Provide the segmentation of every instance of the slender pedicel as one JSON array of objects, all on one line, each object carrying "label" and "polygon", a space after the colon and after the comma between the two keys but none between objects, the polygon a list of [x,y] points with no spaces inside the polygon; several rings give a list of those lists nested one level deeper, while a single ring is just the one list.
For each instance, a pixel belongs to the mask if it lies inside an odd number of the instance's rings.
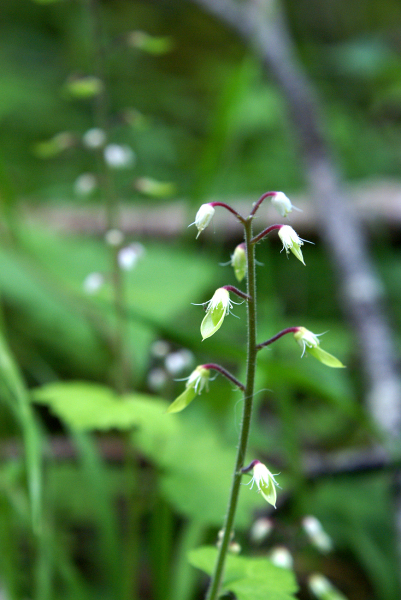
[{"label": "slender pedicel", "polygon": [[205,369],[211,370],[215,370],[221,374],[243,391],[245,390],[245,386],[234,376],[228,371],[219,365],[214,363],[208,363],[201,366]]},{"label": "slender pedicel", "polygon": [[299,327],[292,327],[284,329],[271,338],[261,343],[256,346],[257,350],[259,350],[269,345],[279,339],[283,336],[289,333],[297,333],[299,329]]}]

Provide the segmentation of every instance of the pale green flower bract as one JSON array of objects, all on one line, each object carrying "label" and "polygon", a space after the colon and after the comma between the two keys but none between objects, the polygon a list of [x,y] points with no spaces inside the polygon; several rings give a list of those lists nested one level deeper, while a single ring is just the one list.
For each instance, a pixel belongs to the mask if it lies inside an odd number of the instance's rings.
[{"label": "pale green flower bract", "polygon": [[320,348],[320,341],[318,337],[324,334],[315,334],[303,327],[299,327],[294,334],[294,337],[303,350],[302,356],[307,352],[313,356],[318,360],[327,366],[334,368],[344,368],[344,366],[339,359]]},{"label": "pale green flower bract", "polygon": [[206,314],[201,324],[201,329],[202,340],[212,336],[221,326],[225,317],[230,311],[232,304],[230,300],[229,292],[224,288],[218,288],[209,302],[207,308]]},{"label": "pale green flower bract", "polygon": [[262,495],[265,499],[265,500],[276,508],[276,487],[279,487],[276,481],[274,476],[267,468],[264,464],[256,460],[253,469],[253,476],[249,483],[252,489],[253,485],[256,484],[258,490]]},{"label": "pale green flower bract", "polygon": [[180,412],[190,404],[197,394],[200,394],[207,387],[210,375],[210,371],[202,366],[198,366],[191,374],[188,379],[186,384],[186,388],[182,394],[176,398],[176,400],[171,404],[167,410],[167,413],[173,413]]}]

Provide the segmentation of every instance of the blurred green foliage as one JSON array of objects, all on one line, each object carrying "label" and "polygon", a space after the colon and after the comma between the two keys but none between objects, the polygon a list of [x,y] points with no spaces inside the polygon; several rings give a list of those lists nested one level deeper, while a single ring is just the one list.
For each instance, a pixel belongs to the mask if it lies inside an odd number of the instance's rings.
[{"label": "blurred green foliage", "polygon": [[[86,195],[77,193],[77,177],[93,172],[99,185],[101,152],[85,145],[85,132],[99,125],[99,99],[104,85],[107,93],[106,120],[108,142],[132,147],[137,162],[112,174],[117,198],[134,203],[156,203],[135,180],[148,177],[161,204],[179,195],[196,206],[206,198],[257,197],[267,189],[296,190],[303,185],[303,176],[282,96],[249,50],[227,29],[186,0],[152,2],[121,0],[99,2],[102,30],[94,35],[97,3],[84,0],[2,0],[0,34],[0,190],[2,230],[0,253],[1,336],[0,343],[0,592],[8,599],[189,600],[202,597],[202,582],[189,562],[209,574],[216,550],[201,544],[214,544],[225,513],[242,403],[241,394],[220,377],[181,415],[165,415],[166,407],[184,389],[182,380],[199,363],[216,361],[244,379],[244,306],[237,306],[216,336],[202,343],[199,328],[204,313],[201,306],[220,285],[236,283],[231,267],[220,268],[240,240],[190,241],[186,234],[173,241],[142,239],[146,251],[132,271],[120,273],[124,309],[119,313],[115,274],[117,250],[98,238],[74,234],[64,236],[25,222],[24,209],[36,204],[104,205],[105,188],[101,185]],[[323,476],[315,481],[304,473],[304,455],[362,448],[376,440],[376,432],[362,405],[364,387],[355,339],[339,317],[335,282],[320,243],[307,251],[306,268],[279,254],[280,244],[273,240],[258,247],[259,338],[263,341],[285,327],[302,325],[315,332],[327,332],[323,347],[343,360],[348,369],[332,371],[301,353],[293,339],[284,339],[260,353],[254,419],[249,458],[260,457],[280,473],[279,505],[271,537],[258,545],[248,533],[257,515],[272,515],[255,490],[242,490],[235,534],[244,556],[230,558],[225,587],[239,598],[292,598],[296,588],[292,574],[273,566],[265,557],[272,546],[285,544],[293,553],[302,596],[307,598],[306,581],[311,571],[323,571],[352,600],[395,600],[399,598],[390,473]],[[347,178],[399,175],[401,94],[400,28],[401,10],[398,1],[287,0],[285,6],[298,51],[324,102],[326,126]],[[397,324],[401,318],[399,241],[381,231],[372,243],[388,291]],[[311,547],[299,525],[303,515],[316,514],[333,539],[335,551],[326,557]],[[126,393],[121,397],[115,391],[118,358],[115,348],[119,319],[129,364]],[[104,284],[91,294],[84,287],[89,274],[100,273]],[[168,366],[175,354],[186,359],[174,370]],[[105,74],[99,67],[103,47]],[[265,576],[274,571],[274,586]]]}]

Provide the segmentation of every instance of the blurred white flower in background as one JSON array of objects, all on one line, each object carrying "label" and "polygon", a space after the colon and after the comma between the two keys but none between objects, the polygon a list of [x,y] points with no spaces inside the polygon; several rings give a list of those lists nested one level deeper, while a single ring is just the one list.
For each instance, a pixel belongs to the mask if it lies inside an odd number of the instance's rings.
[{"label": "blurred white flower in background", "polygon": [[87,130],[83,136],[82,139],[84,146],[90,149],[96,149],[100,148],[104,146],[106,142],[106,133],[102,129],[98,128],[92,128]]},{"label": "blurred white flower in background", "polygon": [[125,145],[112,144],[108,144],[104,149],[104,158],[106,162],[111,168],[120,169],[125,169],[134,166],[136,159],[135,153],[129,146]]},{"label": "blurred white flower in background", "polygon": [[85,292],[89,294],[94,294],[103,286],[105,279],[101,273],[97,272],[93,272],[88,275],[85,279],[83,283],[83,287]]}]

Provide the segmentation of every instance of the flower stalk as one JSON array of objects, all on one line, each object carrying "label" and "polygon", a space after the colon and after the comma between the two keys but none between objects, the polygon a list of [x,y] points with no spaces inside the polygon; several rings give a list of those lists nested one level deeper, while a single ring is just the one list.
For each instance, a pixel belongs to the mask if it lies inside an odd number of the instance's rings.
[{"label": "flower stalk", "polygon": [[201,332],[203,341],[215,334],[221,327],[226,316],[230,313],[231,306],[230,291],[247,302],[247,341],[246,380],[244,385],[222,367],[213,363],[198,366],[188,379],[185,390],[171,405],[167,412],[178,412],[187,406],[207,385],[210,369],[219,372],[243,391],[243,409],[237,451],[224,527],[219,538],[217,559],[205,600],[218,600],[224,574],[224,569],[226,557],[231,548],[234,522],[242,476],[252,471],[251,489],[254,485],[266,501],[275,507],[277,483],[274,476],[265,465],[258,460],[253,460],[248,466],[244,466],[249,437],[253,406],[256,366],[258,351],[289,333],[293,334],[295,342],[302,348],[302,357],[306,352],[327,366],[340,369],[344,366],[338,359],[320,348],[320,334],[315,334],[303,327],[288,327],[264,342],[257,344],[257,317],[256,294],[255,245],[272,231],[277,230],[287,256],[291,252],[305,265],[300,247],[306,242],[288,225],[274,224],[253,237],[253,218],[265,198],[271,197],[273,206],[285,217],[294,208],[288,198],[281,192],[267,192],[255,203],[248,217],[244,218],[226,203],[214,202],[202,205],[198,212],[194,223],[199,233],[207,227],[214,214],[214,207],[221,206],[233,213],[244,227],[244,242],[238,245],[231,261],[236,278],[240,281],[247,275],[246,293],[233,286],[229,285],[218,288],[211,299],[206,305],[206,314],[201,324]]},{"label": "flower stalk", "polygon": [[257,352],[256,341],[257,327],[256,294],[255,250],[252,241],[252,228],[253,214],[244,221],[245,240],[247,263],[247,294],[249,298],[247,302],[247,322],[248,328],[246,382],[244,392],[244,403],[239,440],[235,465],[223,534],[214,571],[206,598],[206,600],[217,600],[223,577],[225,561],[230,542],[238,500],[242,475],[241,471],[243,467],[248,443],[252,413]]},{"label": "flower stalk", "polygon": [[243,391],[245,390],[245,385],[242,383],[233,375],[227,370],[221,366],[217,364],[213,363],[203,364],[203,369],[214,370],[221,374],[227,379],[230,381],[237,387]]},{"label": "flower stalk", "polygon": [[234,286],[230,285],[225,285],[227,286],[223,286],[223,290],[224,289],[235,294],[242,299],[248,301],[252,298],[247,294],[243,292]]}]

